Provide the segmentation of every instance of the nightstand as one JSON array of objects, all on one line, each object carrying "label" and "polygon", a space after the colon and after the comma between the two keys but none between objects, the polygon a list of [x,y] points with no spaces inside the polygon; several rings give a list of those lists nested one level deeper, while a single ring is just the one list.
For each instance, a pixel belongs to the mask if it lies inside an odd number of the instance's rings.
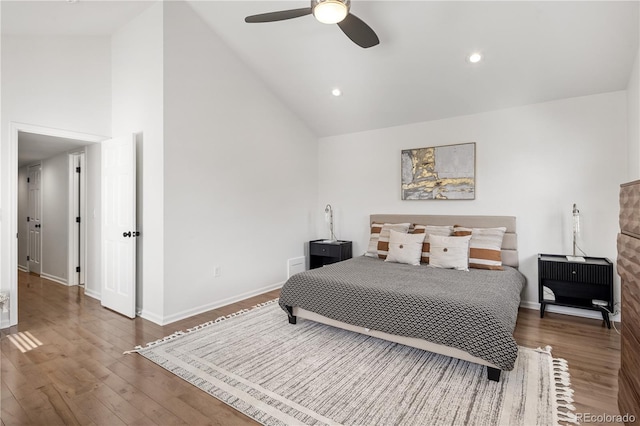
[{"label": "nightstand", "polygon": [[347,241],[339,240],[335,242],[329,242],[326,240],[314,240],[309,242],[310,269],[318,268],[330,264],[349,259],[352,257],[352,241]]},{"label": "nightstand", "polygon": [[538,254],[538,263],[540,315],[543,318],[546,305],[557,305],[592,310],[601,312],[607,327],[611,328],[609,312],[613,312],[613,264],[609,259],[594,257],[584,257],[585,261],[581,262],[567,260],[567,256],[561,255]]}]

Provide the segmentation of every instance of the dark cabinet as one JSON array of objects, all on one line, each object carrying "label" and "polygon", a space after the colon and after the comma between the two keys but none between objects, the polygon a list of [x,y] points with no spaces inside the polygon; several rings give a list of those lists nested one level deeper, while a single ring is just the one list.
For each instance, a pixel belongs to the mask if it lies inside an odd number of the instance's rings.
[{"label": "dark cabinet", "polygon": [[621,278],[621,299],[622,319],[620,365],[618,385],[618,406],[621,414],[630,413],[635,414],[635,421],[626,423],[628,425],[638,425],[640,413],[640,362],[638,354],[640,354],[640,180],[621,185],[620,194],[620,213],[619,217],[620,229],[617,241],[618,252],[617,261],[617,271]]},{"label": "dark cabinet", "polygon": [[560,255],[538,254],[538,265],[540,316],[543,317],[546,305],[556,305],[593,310],[601,312],[603,319],[611,329],[609,314],[613,312],[613,264],[608,258],[586,257],[584,262],[580,262],[568,260],[566,256]]},{"label": "dark cabinet", "polygon": [[339,240],[335,242],[328,242],[325,240],[314,240],[309,242],[310,269],[313,269],[348,259],[352,258],[352,242]]}]

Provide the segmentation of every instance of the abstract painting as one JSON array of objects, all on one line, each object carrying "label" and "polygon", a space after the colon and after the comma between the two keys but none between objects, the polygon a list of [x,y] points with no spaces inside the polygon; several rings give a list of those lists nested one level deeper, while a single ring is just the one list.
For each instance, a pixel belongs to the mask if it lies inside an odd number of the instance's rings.
[{"label": "abstract painting", "polygon": [[401,188],[402,200],[475,200],[475,143],[465,143],[453,145],[403,150],[401,154],[401,163],[402,183]]}]

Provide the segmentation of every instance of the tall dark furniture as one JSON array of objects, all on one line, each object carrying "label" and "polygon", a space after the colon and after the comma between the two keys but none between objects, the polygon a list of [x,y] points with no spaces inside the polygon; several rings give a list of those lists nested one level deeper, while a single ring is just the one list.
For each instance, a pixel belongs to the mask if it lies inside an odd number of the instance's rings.
[{"label": "tall dark furniture", "polygon": [[569,261],[565,255],[538,254],[538,263],[540,315],[542,318],[547,305],[557,305],[599,311],[608,327],[611,328],[609,312],[613,312],[613,264],[608,258],[586,257],[584,262]]},{"label": "tall dark furniture", "polygon": [[617,240],[618,254],[617,269],[621,279],[621,303],[622,319],[621,342],[621,365],[618,378],[618,407],[622,415],[627,413],[635,415],[635,421],[626,424],[640,425],[640,180],[621,185],[620,196],[620,233]]},{"label": "tall dark furniture", "polygon": [[352,241],[347,241],[339,240],[335,242],[323,242],[327,240],[314,240],[309,242],[310,265],[310,269],[318,268],[330,264],[349,259],[352,257]]}]

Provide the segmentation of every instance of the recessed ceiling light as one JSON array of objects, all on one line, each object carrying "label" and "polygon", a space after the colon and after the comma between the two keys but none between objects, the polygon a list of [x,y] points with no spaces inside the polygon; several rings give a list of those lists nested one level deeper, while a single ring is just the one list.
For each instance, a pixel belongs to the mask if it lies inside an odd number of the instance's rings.
[{"label": "recessed ceiling light", "polygon": [[482,56],[480,53],[476,52],[475,52],[468,56],[468,61],[472,63],[477,63],[481,61],[482,60]]},{"label": "recessed ceiling light", "polygon": [[69,3],[76,3],[79,1],[77,0],[66,0],[68,4]]},{"label": "recessed ceiling light", "polygon": [[338,88],[334,88],[331,93],[332,93],[333,96],[338,97],[342,95],[342,91]]}]

